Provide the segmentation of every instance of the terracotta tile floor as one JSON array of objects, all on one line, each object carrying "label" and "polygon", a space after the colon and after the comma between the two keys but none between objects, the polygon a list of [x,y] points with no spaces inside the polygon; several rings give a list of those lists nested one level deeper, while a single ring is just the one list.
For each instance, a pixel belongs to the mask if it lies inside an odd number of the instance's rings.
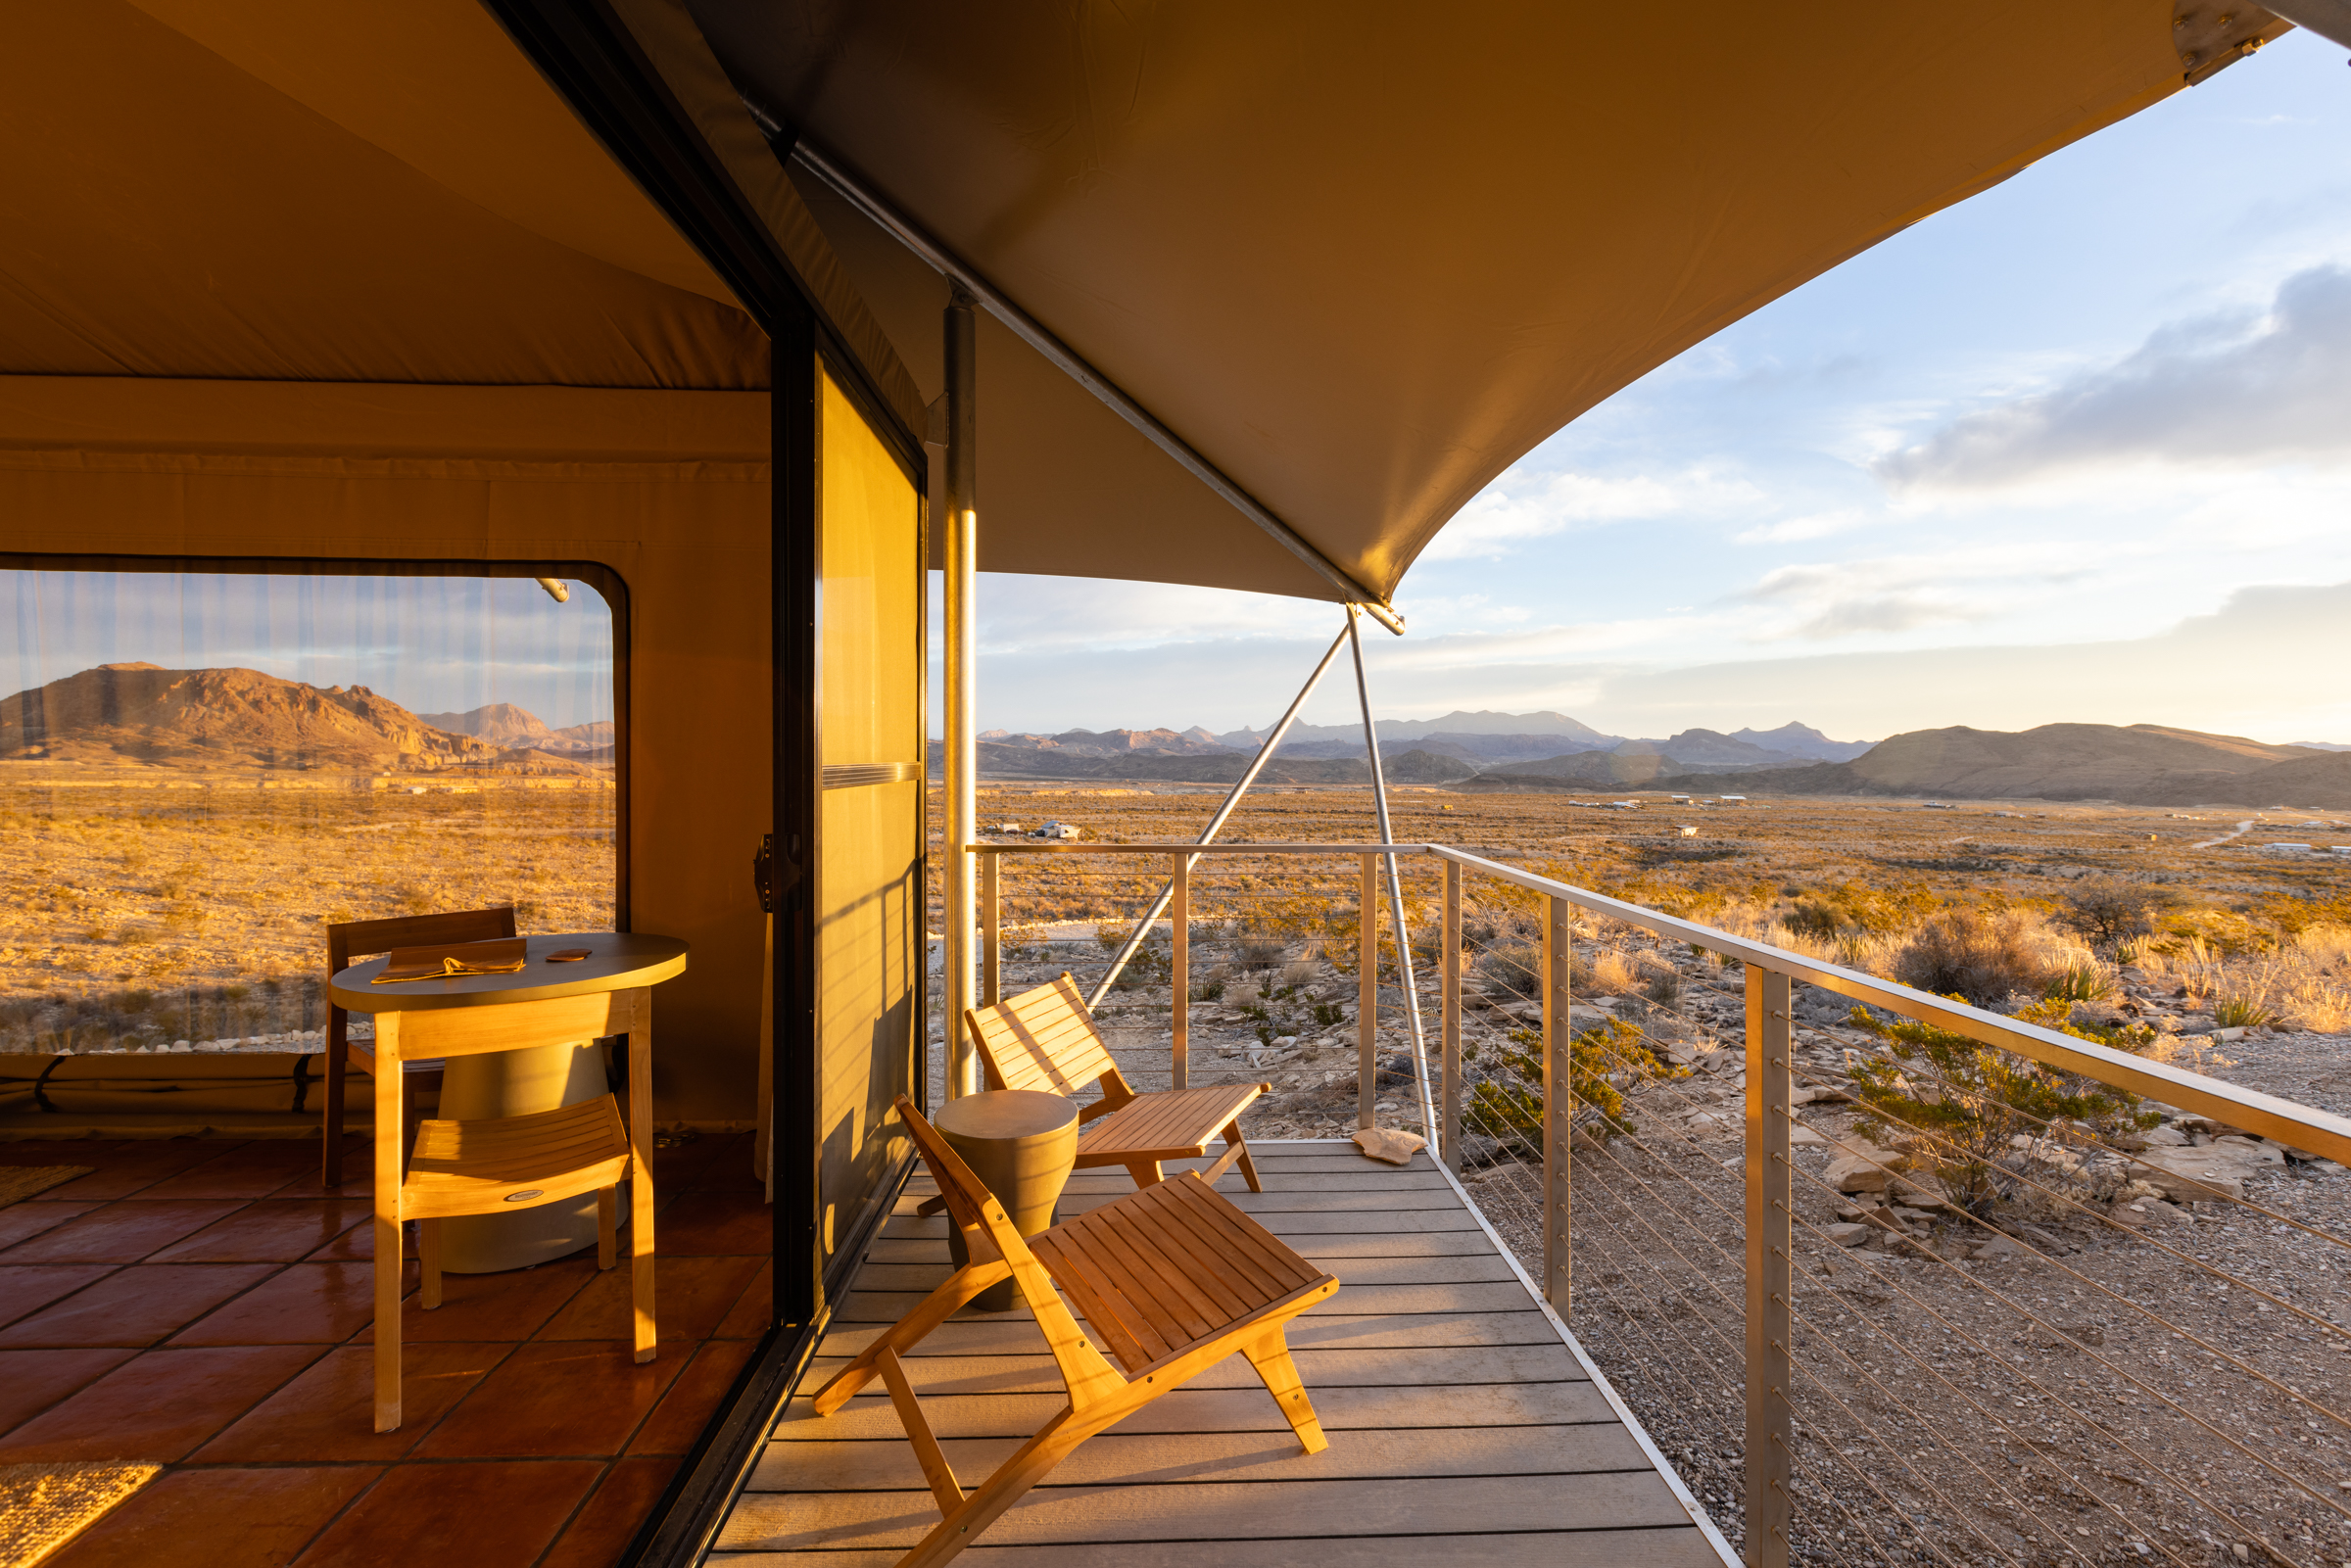
[{"label": "terracotta tile floor", "polygon": [[0,1211],[0,1463],[103,1456],[165,1462],[168,1471],[43,1567],[353,1567],[415,1561],[420,1548],[479,1568],[606,1568],[616,1561],[766,1328],[767,1216],[744,1138],[706,1138],[658,1153],[660,1356],[642,1367],[629,1354],[626,1269],[600,1274],[590,1254],[508,1274],[445,1277],[445,1305],[434,1312],[405,1303],[405,1426],[381,1437],[371,1432],[371,1242],[365,1181],[322,1193],[314,1143],[177,1140],[97,1144],[0,1143],[0,1164],[88,1164],[94,1174]]}]

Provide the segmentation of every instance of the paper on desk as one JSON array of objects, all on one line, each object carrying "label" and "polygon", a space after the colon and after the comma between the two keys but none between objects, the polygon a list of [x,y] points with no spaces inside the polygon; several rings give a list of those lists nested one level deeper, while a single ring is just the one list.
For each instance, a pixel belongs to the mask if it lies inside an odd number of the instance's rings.
[{"label": "paper on desk", "polygon": [[525,941],[520,937],[472,942],[393,949],[386,968],[369,982],[376,984],[458,975],[514,973],[525,969]]}]

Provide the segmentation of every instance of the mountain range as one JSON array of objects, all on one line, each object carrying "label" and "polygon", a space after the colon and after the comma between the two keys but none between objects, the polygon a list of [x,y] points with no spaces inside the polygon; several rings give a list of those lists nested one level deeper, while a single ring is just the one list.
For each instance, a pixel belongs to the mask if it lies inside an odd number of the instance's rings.
[{"label": "mountain range", "polygon": [[[1435,783],[1497,769],[1516,769],[1585,752],[1626,758],[1623,767],[1596,763],[1577,775],[1625,780],[1697,769],[1763,769],[1850,760],[1870,750],[1869,741],[1838,741],[1796,722],[1765,733],[1747,728],[1730,735],[1696,728],[1659,740],[1607,735],[1555,711],[1520,714],[1458,711],[1433,720],[1381,720],[1376,727],[1384,765],[1417,752],[1431,760],[1414,763],[1414,772]],[[1183,779],[1237,778],[1271,733],[1248,728],[1220,735],[1198,726],[1180,732],[1170,728],[1019,734],[994,729],[979,736],[983,774],[1009,777],[1109,777],[1096,763],[1108,763],[1133,777]],[[1352,763],[1331,777],[1368,778],[1361,726],[1300,724],[1283,736],[1275,766],[1286,771],[1311,762]],[[1461,766],[1441,766],[1433,759],[1450,759]]]},{"label": "mountain range", "polygon": [[[1665,786],[1677,791],[2102,800],[2150,805],[2286,805],[2325,809],[2351,808],[2351,748],[2332,743],[2279,745],[2161,726],[2048,725],[2016,734],[1956,727],[1905,733],[1876,743],[1837,741],[1802,724],[1724,733],[1693,728],[1659,740],[1609,736],[1559,713],[1458,712],[1429,721],[1381,721],[1377,729],[1385,775],[1392,783],[1441,785],[1473,792],[1552,792]],[[1229,783],[1239,778],[1268,733],[1247,729],[1220,735],[1198,728],[1065,732],[1048,736],[992,732],[980,745],[983,777]],[[1294,726],[1261,778],[1271,784],[1362,784],[1369,780],[1360,726]]]},{"label": "mountain range", "polygon": [[526,711],[501,703],[465,714],[419,715],[362,686],[319,688],[244,668],[172,669],[133,661],[100,666],[0,699],[0,759],[193,767],[421,772],[456,767],[525,773],[591,773],[612,757],[608,725],[600,742],[594,725],[553,732]]},{"label": "mountain range", "polygon": [[1687,773],[1672,780],[1675,790],[1824,794],[2103,800],[2145,805],[2280,805],[2320,809],[2351,808],[2351,751],[2297,745],[2282,745],[2154,725],[2050,724],[2015,734],[1954,727],[1895,735],[1855,761],[1728,774]]}]

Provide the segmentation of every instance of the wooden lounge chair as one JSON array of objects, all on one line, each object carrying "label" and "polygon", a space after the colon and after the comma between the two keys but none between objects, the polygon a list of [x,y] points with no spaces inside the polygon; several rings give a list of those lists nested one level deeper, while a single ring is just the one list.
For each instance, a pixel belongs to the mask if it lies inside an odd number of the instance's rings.
[{"label": "wooden lounge chair", "polygon": [[1238,1125],[1238,1117],[1271,1083],[1217,1084],[1142,1095],[1130,1089],[1111,1056],[1072,975],[1065,972],[1055,980],[989,1007],[967,1010],[967,1025],[983,1061],[989,1088],[1043,1091],[1072,1096],[1091,1083],[1100,1083],[1101,1098],[1082,1109],[1077,1169],[1123,1164],[1142,1187],[1161,1181],[1163,1160],[1205,1157],[1209,1140],[1222,1134],[1227,1151],[1201,1175],[1212,1187],[1236,1162],[1251,1192],[1263,1190]]},{"label": "wooden lounge chair", "polygon": [[[1337,1291],[1338,1281],[1308,1262],[1189,1171],[1127,1194],[1024,1242],[1003,1209],[904,1095],[894,1102],[969,1248],[970,1261],[872,1344],[813,1397],[816,1413],[829,1416],[878,1374],[882,1377],[943,1516],[896,1568],[929,1568],[948,1561],[1084,1441],[1237,1352],[1248,1357],[1309,1455],[1328,1447],[1286,1345],[1284,1324]],[[1009,1275],[1027,1300],[1067,1388],[1070,1402],[976,1489],[962,1490],[912,1391],[900,1356],[971,1299]],[[1119,1363],[1113,1365],[1079,1327],[1057,1285]]]}]

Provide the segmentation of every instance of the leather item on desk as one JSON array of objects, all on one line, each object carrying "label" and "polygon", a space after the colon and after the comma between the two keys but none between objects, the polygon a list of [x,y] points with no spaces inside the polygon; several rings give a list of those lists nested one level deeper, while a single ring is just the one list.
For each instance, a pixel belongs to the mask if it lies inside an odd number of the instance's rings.
[{"label": "leather item on desk", "polygon": [[375,984],[471,974],[513,973],[524,969],[526,960],[524,939],[518,937],[462,943],[392,949],[386,968],[369,982]]}]

